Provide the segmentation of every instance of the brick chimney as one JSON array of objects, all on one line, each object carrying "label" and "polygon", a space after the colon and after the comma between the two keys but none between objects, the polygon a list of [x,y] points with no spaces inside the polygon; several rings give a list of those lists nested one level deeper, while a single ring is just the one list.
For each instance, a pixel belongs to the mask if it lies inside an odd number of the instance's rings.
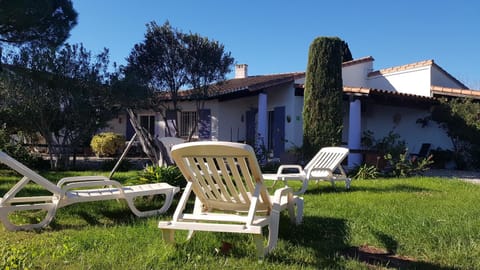
[{"label": "brick chimney", "polygon": [[246,64],[238,64],[236,65],[235,66],[235,79],[247,78],[248,76],[248,65]]}]

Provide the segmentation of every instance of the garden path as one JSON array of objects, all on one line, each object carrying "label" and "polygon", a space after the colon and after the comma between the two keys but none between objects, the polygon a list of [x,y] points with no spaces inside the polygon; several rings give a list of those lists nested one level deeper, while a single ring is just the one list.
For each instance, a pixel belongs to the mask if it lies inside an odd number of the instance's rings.
[{"label": "garden path", "polygon": [[466,181],[471,182],[476,184],[480,184],[480,172],[474,171],[453,170],[443,169],[431,169],[424,173],[425,176],[434,176],[450,178],[457,178]]}]

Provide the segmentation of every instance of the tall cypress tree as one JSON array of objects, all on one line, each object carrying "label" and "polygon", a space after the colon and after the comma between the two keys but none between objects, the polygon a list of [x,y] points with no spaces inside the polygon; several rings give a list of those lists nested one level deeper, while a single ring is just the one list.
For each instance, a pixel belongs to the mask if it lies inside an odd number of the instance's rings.
[{"label": "tall cypress tree", "polygon": [[336,37],[319,37],[314,40],[310,46],[305,85],[303,115],[303,144],[305,152],[305,156],[308,160],[322,147],[326,146],[339,145],[341,142],[341,136],[343,120],[342,104],[343,88],[341,70],[342,59],[345,52],[345,43],[340,39]]}]

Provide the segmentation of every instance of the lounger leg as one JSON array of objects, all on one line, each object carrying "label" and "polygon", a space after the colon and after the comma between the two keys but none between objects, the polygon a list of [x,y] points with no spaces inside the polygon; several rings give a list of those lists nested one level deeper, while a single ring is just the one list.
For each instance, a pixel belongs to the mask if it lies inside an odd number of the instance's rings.
[{"label": "lounger leg", "polygon": [[[195,197],[195,201],[194,205],[193,214],[197,215],[201,213],[202,209],[203,206],[201,202],[198,198],[199,197]],[[192,238],[195,231],[193,230],[189,230],[187,237],[187,240],[190,240]]]},{"label": "lounger leg", "polygon": [[126,200],[129,207],[134,214],[139,217],[144,217],[151,216],[164,213],[168,210],[172,203],[174,195],[174,191],[173,189],[161,194],[165,195],[165,201],[163,205],[160,209],[151,210],[147,211],[141,211],[136,207],[134,203],[134,198],[136,197],[128,197],[128,196],[124,199]]},{"label": "lounger leg", "polygon": [[296,192],[293,193],[296,195],[301,195],[305,193],[308,187],[308,182],[309,180],[307,179],[303,179],[303,181],[302,186],[300,190]]},{"label": "lounger leg", "polygon": [[279,180],[273,180],[273,185],[272,183],[271,188],[274,188]]},{"label": "lounger leg", "polygon": [[351,182],[351,178],[346,178],[345,182],[346,180],[346,189],[350,189]]},{"label": "lounger leg", "polygon": [[[0,220],[3,224],[6,229],[10,231],[28,230],[39,229],[46,227],[53,219],[56,212],[57,206],[54,202],[53,204],[33,205],[23,207],[19,206],[4,206],[0,208]],[[43,210],[48,211],[44,219],[38,223],[34,224],[16,225],[12,223],[8,217],[9,213],[17,211],[21,211],[22,210]],[[20,209],[24,207],[26,209]]]},{"label": "lounger leg", "polygon": [[295,198],[296,212],[296,224],[298,225],[302,223],[303,221],[303,215],[304,205],[304,201],[302,197],[297,197]]},{"label": "lounger leg", "polygon": [[333,178],[330,180],[333,188],[336,188],[335,184],[335,180]]},{"label": "lounger leg", "polygon": [[280,213],[276,210],[272,210],[271,215],[271,219],[270,224],[268,227],[269,232],[268,241],[268,245],[265,252],[266,254],[275,248],[278,240],[278,232],[280,217]]}]

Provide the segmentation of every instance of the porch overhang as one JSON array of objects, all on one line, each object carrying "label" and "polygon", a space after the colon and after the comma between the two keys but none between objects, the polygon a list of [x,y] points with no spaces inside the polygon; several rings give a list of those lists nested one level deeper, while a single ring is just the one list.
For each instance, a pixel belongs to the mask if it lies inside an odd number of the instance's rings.
[{"label": "porch overhang", "polygon": [[[348,100],[353,97],[358,98],[364,101],[373,102],[379,104],[394,106],[412,107],[419,108],[427,108],[433,105],[439,103],[435,97],[429,97],[417,95],[401,93],[399,92],[379,89],[362,87],[358,87],[344,86],[343,91],[344,99]],[[304,92],[304,84],[296,84],[295,87],[295,94],[298,96],[303,96]]]}]

